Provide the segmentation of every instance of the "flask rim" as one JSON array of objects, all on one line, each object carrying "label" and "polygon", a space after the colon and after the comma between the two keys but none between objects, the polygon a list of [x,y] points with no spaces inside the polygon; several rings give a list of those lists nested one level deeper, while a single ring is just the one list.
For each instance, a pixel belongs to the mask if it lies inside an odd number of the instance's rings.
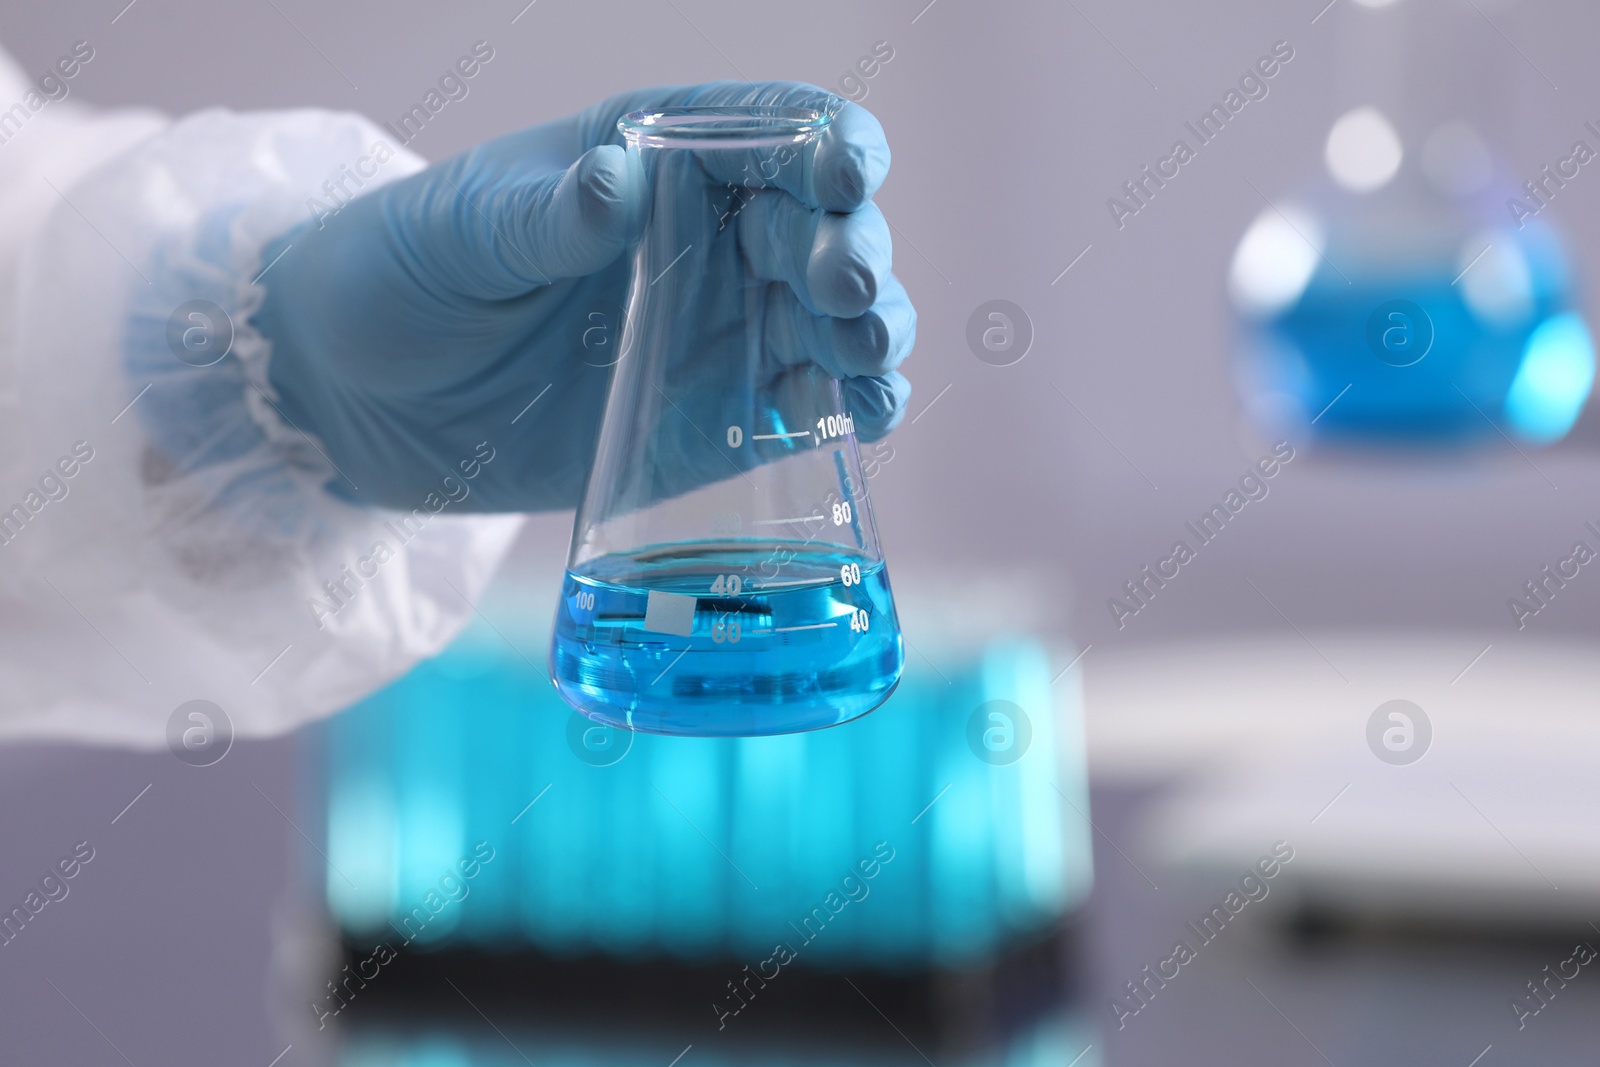
[{"label": "flask rim", "polygon": [[818,109],[771,105],[714,106],[686,105],[630,112],[618,120],[617,127],[630,145],[660,148],[719,148],[776,146],[808,143],[831,125],[831,114]]}]

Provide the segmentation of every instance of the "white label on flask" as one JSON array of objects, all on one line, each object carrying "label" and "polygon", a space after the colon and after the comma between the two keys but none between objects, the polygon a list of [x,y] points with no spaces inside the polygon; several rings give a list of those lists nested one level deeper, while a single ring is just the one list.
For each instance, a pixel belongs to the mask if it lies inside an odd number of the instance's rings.
[{"label": "white label on flask", "polygon": [[644,629],[651,632],[688,637],[692,635],[697,600],[695,596],[655,590],[651,590],[648,595]]}]

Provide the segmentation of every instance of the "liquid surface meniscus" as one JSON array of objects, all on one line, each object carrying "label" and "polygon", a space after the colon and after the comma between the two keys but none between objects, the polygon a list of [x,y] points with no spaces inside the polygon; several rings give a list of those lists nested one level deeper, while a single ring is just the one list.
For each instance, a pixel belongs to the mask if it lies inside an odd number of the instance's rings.
[{"label": "liquid surface meniscus", "polygon": [[605,555],[568,571],[558,607],[550,663],[552,680],[565,699],[588,716],[607,724],[644,731],[724,736],[782,733],[835,725],[863,715],[885,701],[898,682],[905,657],[885,564],[836,547],[796,542],[726,542],[667,544],[624,555]]}]

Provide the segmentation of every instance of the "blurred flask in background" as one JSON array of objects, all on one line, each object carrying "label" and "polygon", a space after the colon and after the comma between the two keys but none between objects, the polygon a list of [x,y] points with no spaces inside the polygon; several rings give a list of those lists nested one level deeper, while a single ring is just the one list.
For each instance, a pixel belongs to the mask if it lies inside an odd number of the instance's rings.
[{"label": "blurred flask in background", "polygon": [[1260,434],[1356,449],[1454,450],[1508,440],[1518,447],[1553,445],[1570,431],[1588,398],[1594,377],[1594,351],[1573,266],[1546,209],[1600,146],[1600,135],[1575,125],[1585,144],[1552,144],[1546,169],[1516,177],[1495,154],[1496,130],[1507,130],[1517,111],[1516,80],[1536,73],[1489,21],[1509,17],[1514,6],[1469,0],[1357,0],[1327,14],[1343,35],[1335,116],[1326,139],[1322,177],[1291,197],[1260,189],[1270,202],[1248,227],[1233,256],[1227,287],[1239,324],[1235,380],[1247,417]]}]

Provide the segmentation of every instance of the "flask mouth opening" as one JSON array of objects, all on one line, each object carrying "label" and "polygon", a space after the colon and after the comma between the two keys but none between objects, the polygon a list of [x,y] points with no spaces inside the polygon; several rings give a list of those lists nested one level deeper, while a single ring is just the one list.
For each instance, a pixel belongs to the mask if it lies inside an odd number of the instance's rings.
[{"label": "flask mouth opening", "polygon": [[832,118],[827,112],[815,109],[783,106],[752,105],[748,106],[680,106],[629,113],[618,121],[618,128],[630,144],[658,148],[719,148],[776,146],[808,143],[828,127]]}]

